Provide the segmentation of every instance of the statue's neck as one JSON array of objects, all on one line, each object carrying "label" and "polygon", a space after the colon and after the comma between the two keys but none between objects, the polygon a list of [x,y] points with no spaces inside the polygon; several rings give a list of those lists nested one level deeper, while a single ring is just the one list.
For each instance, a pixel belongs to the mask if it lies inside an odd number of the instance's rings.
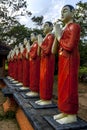
[{"label": "statue's neck", "polygon": [[47,33],[46,35],[47,37],[50,33],[51,35],[51,31]]},{"label": "statue's neck", "polygon": [[69,20],[66,24],[65,22],[65,26],[66,26],[71,23],[73,23],[73,19]]},{"label": "statue's neck", "polygon": [[65,25],[62,30],[63,30],[71,23],[73,23],[73,20],[71,20],[66,23],[65,24]]},{"label": "statue's neck", "polygon": [[24,48],[19,49],[21,50],[21,53],[23,53]]}]

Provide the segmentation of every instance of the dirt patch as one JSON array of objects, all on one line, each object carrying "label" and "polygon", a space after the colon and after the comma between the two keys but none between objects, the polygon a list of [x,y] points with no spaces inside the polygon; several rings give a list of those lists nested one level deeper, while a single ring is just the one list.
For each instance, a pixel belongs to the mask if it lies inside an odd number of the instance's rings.
[{"label": "dirt patch", "polygon": [[18,127],[17,123],[15,119],[10,119],[12,120],[4,120],[0,121],[0,130],[20,130]]},{"label": "dirt patch", "polygon": [[79,90],[78,88],[79,94],[79,107],[78,116],[87,121],[87,84],[85,83],[79,83]]},{"label": "dirt patch", "polygon": [[3,110],[2,104],[6,101],[6,97],[4,97],[0,89],[0,130],[20,130],[15,117],[11,115],[13,113],[10,113],[10,116],[9,113],[6,115]]}]

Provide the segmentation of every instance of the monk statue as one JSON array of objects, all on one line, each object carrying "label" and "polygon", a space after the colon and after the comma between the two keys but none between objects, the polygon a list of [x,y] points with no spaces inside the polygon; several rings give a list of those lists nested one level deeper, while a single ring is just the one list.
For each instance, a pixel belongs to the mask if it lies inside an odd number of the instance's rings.
[{"label": "monk statue", "polygon": [[29,41],[27,41],[26,37],[24,40],[24,49],[22,54],[23,58],[22,57],[23,67],[23,87],[19,88],[23,90],[25,89],[29,89],[29,60],[27,56],[30,48],[30,44]]},{"label": "monk statue", "polygon": [[19,83],[15,85],[23,85],[23,64],[22,60],[23,56],[22,56],[24,49],[23,44],[19,43],[19,47],[18,60],[18,79]]},{"label": "monk statue", "polygon": [[35,103],[39,105],[47,105],[52,104],[52,97],[53,87],[54,71],[55,58],[54,54],[51,53],[51,49],[54,41],[54,35],[52,33],[53,28],[53,24],[50,22],[45,22],[44,26],[43,27],[43,31],[45,35],[45,37],[43,40],[41,35],[38,36],[38,45],[40,46],[41,50],[41,56],[40,71],[40,100],[36,101]]},{"label": "monk statue", "polygon": [[31,33],[31,40],[32,44],[30,49],[29,56],[30,71],[28,72],[30,72],[29,76],[30,78],[30,82],[29,87],[31,91],[26,94],[27,96],[34,97],[38,96],[39,92],[39,87],[40,73],[40,57],[38,51],[39,48],[37,38],[37,34],[35,33]]},{"label": "monk statue", "polygon": [[14,48],[11,52],[10,61],[11,67],[10,65],[11,69],[10,67],[11,73],[11,79],[9,80],[14,81],[15,80],[14,77],[14,60],[15,50]]},{"label": "monk statue", "polygon": [[[57,122],[61,124],[65,124],[75,122],[77,121],[77,115],[76,117],[78,110],[78,72],[80,60],[79,52],[78,47],[79,42],[80,38],[80,26],[76,23],[74,21],[74,11],[75,11],[73,6],[69,5],[65,5],[62,9],[61,14],[61,19],[65,26],[61,29],[59,24],[55,24],[55,27],[54,25],[56,39],[57,39],[59,44],[59,48],[58,55],[59,53],[58,70],[58,107],[61,112],[60,114],[56,115],[55,114],[53,118],[57,121]],[[54,51],[55,49],[55,44],[53,49]]]},{"label": "monk statue", "polygon": [[8,78],[11,80],[13,80],[12,75],[12,70],[13,72],[12,67],[12,56],[13,50],[11,49],[10,53],[9,51],[8,63],[8,73],[10,77]]},{"label": "monk statue", "polygon": [[18,83],[18,54],[19,52],[18,47],[19,46],[15,45],[14,52],[14,78],[15,82],[14,80],[13,83]]},{"label": "monk statue", "polygon": [[27,43],[27,38],[26,39],[25,37],[23,42],[25,46]]}]

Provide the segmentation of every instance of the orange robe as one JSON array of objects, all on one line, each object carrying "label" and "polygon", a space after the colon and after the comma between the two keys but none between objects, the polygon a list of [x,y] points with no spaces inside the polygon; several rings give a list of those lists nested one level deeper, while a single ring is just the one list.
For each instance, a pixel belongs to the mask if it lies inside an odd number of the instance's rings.
[{"label": "orange robe", "polygon": [[19,82],[23,82],[23,67],[22,56],[21,52],[19,52],[18,57],[18,80]]},{"label": "orange robe", "polygon": [[69,23],[71,24],[68,24],[64,31],[62,36],[59,42],[59,59],[58,68],[59,66],[58,75],[58,107],[60,110],[61,111],[68,114],[76,114],[78,110],[78,71],[80,58],[79,56],[78,45],[80,37],[80,27],[79,25],[74,23]]},{"label": "orange robe", "polygon": [[30,66],[30,90],[35,92],[39,92],[39,87],[40,73],[40,57],[37,55],[38,43],[35,41],[32,46],[29,53],[30,59],[29,58]]},{"label": "orange robe", "polygon": [[44,40],[41,46],[41,57],[40,72],[40,98],[44,100],[51,100],[52,97],[53,87],[54,71],[55,59],[55,58],[54,54],[51,53],[52,43],[53,45],[54,38],[53,34],[48,34]]},{"label": "orange robe", "polygon": [[23,55],[23,61],[22,59],[23,63],[23,85],[27,87],[29,87],[29,60],[27,59],[26,58],[27,49],[25,48],[22,55]]}]

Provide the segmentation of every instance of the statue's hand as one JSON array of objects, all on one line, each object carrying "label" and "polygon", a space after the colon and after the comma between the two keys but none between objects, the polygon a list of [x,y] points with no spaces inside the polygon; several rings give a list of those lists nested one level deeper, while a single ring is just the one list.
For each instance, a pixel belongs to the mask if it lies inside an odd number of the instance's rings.
[{"label": "statue's hand", "polygon": [[31,47],[28,47],[27,50],[28,54],[29,52]]},{"label": "statue's hand", "polygon": [[43,39],[41,34],[39,34],[38,37],[38,45],[41,46]]},{"label": "statue's hand", "polygon": [[55,35],[58,40],[60,40],[62,29],[61,31],[60,24],[55,24],[54,27]]},{"label": "statue's hand", "polygon": [[28,59],[28,53],[26,53],[26,59]]},{"label": "statue's hand", "polygon": [[17,48],[16,53],[17,57],[19,52]]},{"label": "statue's hand", "polygon": [[30,48],[30,43],[28,39],[26,46],[26,48]]}]

